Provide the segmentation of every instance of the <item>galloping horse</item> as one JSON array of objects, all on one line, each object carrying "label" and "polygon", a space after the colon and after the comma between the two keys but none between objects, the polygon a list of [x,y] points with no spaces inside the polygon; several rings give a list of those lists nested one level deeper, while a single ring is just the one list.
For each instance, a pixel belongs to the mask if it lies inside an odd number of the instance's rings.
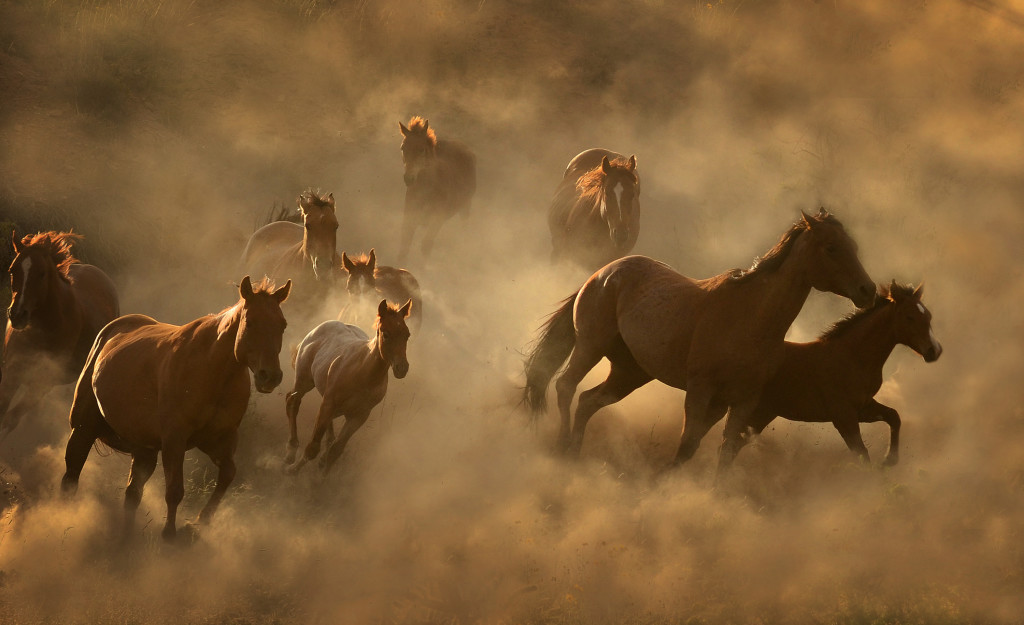
[{"label": "galloping horse", "polygon": [[376,265],[375,249],[371,248],[369,254],[350,258],[343,250],[342,255],[342,265],[348,274],[347,287],[349,302],[339,316],[339,320],[358,322],[360,316],[361,304],[370,300],[377,301],[381,298],[392,301],[412,301],[413,305],[409,320],[414,330],[418,330],[422,322],[422,302],[419,284],[415,277],[407,270],[388,266]]},{"label": "galloping horse", "polygon": [[[320,453],[321,440],[326,433],[333,439],[333,419],[345,415],[345,423],[337,439],[333,441],[320,461],[320,467],[326,473],[341,454],[352,435],[364,424],[373,408],[383,400],[388,386],[388,370],[392,369],[397,380],[404,378],[409,368],[406,349],[410,333],[405,321],[413,304],[408,300],[401,308],[389,306],[385,299],[379,303],[373,340],[358,327],[338,321],[327,321],[314,328],[301,342],[293,362],[296,372],[294,388],[286,395],[286,412],[290,428],[286,462],[290,464],[289,471],[294,473]],[[303,396],[315,387],[323,398],[311,438],[302,457],[294,464],[298,443],[296,419]]]},{"label": "galloping horse", "polygon": [[872,399],[882,385],[882,368],[895,346],[901,344],[908,346],[929,362],[937,360],[943,351],[931,329],[931,314],[921,302],[922,289],[898,285],[894,280],[889,287],[882,287],[874,306],[857,311],[839,322],[811,343],[785,343],[783,363],[764,387],[759,404],[744,422],[730,415],[727,419],[720,459],[720,470],[728,467],[742,447],[748,442],[747,434],[758,434],[778,416],[791,420],[805,422],[832,422],[851,451],[868,461],[869,455],[860,433],[859,424],[883,421],[890,426],[890,444],[884,465],[894,465],[898,462],[900,419],[897,411]]},{"label": "galloping horse", "polygon": [[[682,276],[664,264],[642,256],[629,256],[609,264],[597,272],[551,316],[527,362],[524,399],[536,413],[544,409],[546,387],[567,357],[569,364],[556,383],[558,408],[561,416],[560,445],[576,455],[579,451],[587,422],[598,409],[618,401],[654,378],[685,391],[685,424],[674,463],[682,463],[693,456],[706,432],[730,410],[741,421],[747,419],[758,400],[763,386],[781,363],[785,333],[813,288],[845,296],[861,307],[873,302],[875,287],[858,260],[855,244],[838,220],[822,210],[815,218],[805,214],[782,237],[778,244],[746,271],[735,270],[701,281]],[[570,439],[570,406],[579,382],[604,356],[611,360],[611,372],[603,383],[581,394]]]},{"label": "galloping horse", "polygon": [[639,232],[640,207],[639,203],[640,185],[635,156],[626,157],[608,150],[595,148],[584,151],[572,159],[567,167],[550,206],[548,222],[552,243],[552,261],[569,259],[589,269],[597,268],[630,252],[635,245]]},{"label": "galloping horse", "polygon": [[[10,267],[12,299],[8,312],[9,321],[4,338],[3,363],[7,373],[0,382],[0,440],[16,427],[23,415],[32,412],[49,389],[56,385],[73,383],[81,370],[96,335],[104,325],[119,314],[118,296],[110,278],[95,266],[78,262],[71,253],[72,244],[83,237],[72,233],[45,232],[21,238],[11,236],[16,255]],[[18,388],[25,389],[18,403],[8,412]]]},{"label": "galloping horse", "polygon": [[176,510],[184,495],[183,461],[186,450],[197,447],[209,456],[219,469],[216,485],[197,522],[210,522],[237,469],[233,459],[239,425],[249,403],[251,370],[257,391],[269,394],[282,381],[279,354],[286,322],[279,305],[288,297],[291,281],[274,291],[265,280],[254,288],[248,275],[239,286],[240,301],[216,315],[207,315],[182,326],[161,323],[144,315],[127,315],[110,322],[98,335],[77,384],[70,419],[72,431],[66,450],[66,472],[61,482],[64,493],[75,492],[87,456],[97,438],[114,449],[133,455],[130,476],[125,496],[126,531],[130,531],[145,484],[155,469],[158,452],[162,458],[166,487],[167,519],[161,535],[168,541],[176,537]]},{"label": "galloping horse", "polygon": [[336,276],[335,271],[340,264],[336,249],[336,235],[339,224],[335,212],[335,201],[333,194],[321,195],[308,189],[298,197],[297,204],[303,220],[303,225],[287,221],[276,221],[259,228],[249,239],[242,256],[242,261],[247,273],[257,276],[268,276],[273,280],[294,279],[301,291],[309,291],[309,285],[319,282],[331,284]]},{"label": "galloping horse", "polygon": [[400,264],[405,264],[415,231],[422,225],[426,230],[420,248],[424,256],[429,256],[441,225],[454,214],[468,212],[476,187],[476,167],[474,154],[465,146],[457,142],[438,139],[425,118],[413,117],[407,127],[399,121],[403,141],[401,146],[406,194],[398,259]]}]

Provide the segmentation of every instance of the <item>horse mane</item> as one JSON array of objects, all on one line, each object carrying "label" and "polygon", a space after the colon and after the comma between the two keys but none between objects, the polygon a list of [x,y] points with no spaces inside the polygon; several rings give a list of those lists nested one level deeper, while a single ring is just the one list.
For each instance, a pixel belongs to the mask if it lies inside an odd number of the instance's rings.
[{"label": "horse mane", "polygon": [[419,133],[425,134],[431,145],[436,146],[437,144],[437,139],[434,130],[427,126],[427,120],[419,116],[415,116],[410,119],[408,127],[409,131]]},{"label": "horse mane", "polygon": [[893,303],[895,297],[908,297],[912,295],[914,290],[913,286],[895,284],[895,290],[891,290],[889,286],[879,285],[878,296],[872,306],[854,311],[833,324],[819,336],[819,340],[826,340],[835,339],[843,335],[852,327],[862,320],[870,316],[877,311]]},{"label": "horse mane", "polygon": [[[211,315],[206,318],[214,318],[219,319],[218,328],[218,337],[229,331],[239,313],[240,309],[241,297],[239,301],[227,307],[215,315]],[[265,276],[258,281],[252,283],[253,294],[270,294],[275,290],[276,286],[271,278]]]},{"label": "horse mane", "polygon": [[[576,188],[581,196],[596,195],[600,193],[608,174],[604,172],[600,163],[597,166],[582,175],[577,181]],[[609,162],[613,168],[620,169],[633,176],[634,184],[636,181],[636,174],[628,171],[628,161],[623,158],[615,158]]]},{"label": "horse mane", "polygon": [[321,194],[319,190],[315,191],[311,188],[302,192],[299,197],[299,203],[306,206],[321,207],[328,207],[332,204],[329,199],[329,194]]},{"label": "horse mane", "polygon": [[[794,223],[789,230],[784,233],[777,244],[762,256],[755,258],[748,270],[734,269],[725,274],[725,279],[732,283],[744,282],[756,276],[774,271],[785,261],[800,235],[808,230],[808,225],[803,218]],[[807,218],[818,223],[830,223],[842,227],[841,223],[832,215],[822,208],[817,215]]]},{"label": "horse mane", "polygon": [[84,238],[81,234],[70,232],[61,232],[49,231],[26,235],[22,239],[22,244],[31,247],[36,247],[50,256],[62,279],[70,281],[69,273],[71,265],[79,262],[77,258],[72,255],[71,246]]}]

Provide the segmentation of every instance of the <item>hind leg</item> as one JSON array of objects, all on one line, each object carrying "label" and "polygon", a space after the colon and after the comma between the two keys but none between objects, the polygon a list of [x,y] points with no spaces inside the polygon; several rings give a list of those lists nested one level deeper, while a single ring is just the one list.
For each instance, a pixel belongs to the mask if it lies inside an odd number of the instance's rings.
[{"label": "hind leg", "polygon": [[726,413],[729,407],[727,403],[714,397],[714,390],[712,386],[695,383],[687,390],[684,407],[685,414],[683,431],[673,464],[678,465],[687,461],[696,453],[701,441],[707,433]]},{"label": "hind leg", "polygon": [[371,411],[367,410],[356,414],[346,415],[345,422],[338,436],[337,440],[333,442],[322,457],[319,464],[322,471],[326,474],[341,455],[347,443],[352,436],[366,421]]},{"label": "hind leg", "polygon": [[583,345],[578,341],[570,355],[566,368],[556,381],[557,403],[561,421],[557,442],[558,449],[568,451],[570,446],[570,411],[572,402],[579,384],[586,375],[603,358],[603,353],[595,349]]},{"label": "hind leg", "polygon": [[65,459],[66,471],[61,481],[62,492],[67,495],[73,494],[77,489],[80,474],[96,439],[104,432],[103,418],[91,387],[91,375],[83,375],[76,387],[69,418],[72,431],[66,447]]},{"label": "hind leg", "polygon": [[751,435],[758,435],[776,417],[770,411],[756,410],[746,421],[736,412],[730,413],[726,421],[722,444],[719,451],[719,458],[717,472],[719,478],[728,471],[739,452],[749,441]]},{"label": "hind leg", "polygon": [[233,457],[237,444],[237,431],[233,431],[220,439],[214,446],[206,447],[200,447],[200,450],[207,454],[219,469],[216,485],[207,503],[200,513],[197,519],[197,524],[205,524],[212,520],[221,500],[232,482],[236,474],[236,467]]},{"label": "hind leg", "polygon": [[569,454],[576,456],[580,453],[586,426],[592,415],[601,408],[619,401],[638,388],[649,382],[652,378],[642,370],[629,354],[627,358],[618,358],[612,361],[611,371],[605,381],[593,388],[581,393],[578,404],[569,444]]},{"label": "hind leg", "polygon": [[141,449],[133,453],[129,479],[125,493],[124,507],[125,535],[129,534],[133,530],[136,513],[142,498],[144,487],[155,470],[158,454],[157,450]]}]

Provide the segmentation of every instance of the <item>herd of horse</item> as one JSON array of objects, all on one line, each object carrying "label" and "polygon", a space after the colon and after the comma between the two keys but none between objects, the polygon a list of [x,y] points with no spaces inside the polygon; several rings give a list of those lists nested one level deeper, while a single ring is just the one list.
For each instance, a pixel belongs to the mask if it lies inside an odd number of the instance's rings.
[{"label": "herd of horse", "polygon": [[[314,299],[334,290],[346,273],[347,303],[337,319],[320,322],[291,352],[294,382],[284,401],[289,430],[285,466],[293,474],[315,458],[326,473],[387,392],[389,375],[401,379],[408,373],[407,343],[424,318],[419,282],[407,269],[378,265],[374,248],[366,254],[337,253],[334,196],[306,190],[296,200],[302,224],[277,220],[253,232],[240,258],[248,274],[239,282],[237,302],[220,312],[177,327],[137,313],[121,316],[115,285],[99,268],[76,261],[71,249],[79,234],[51,232],[12,237],[15,254],[10,270],[12,294],[0,373],[0,441],[8,434],[52,386],[76,382],[61,490],[72,494],[96,440],[133,457],[125,497],[125,527],[131,528],[144,486],[162,457],[167,509],[164,538],[176,537],[176,510],[184,495],[183,463],[186,450],[200,448],[218,468],[216,485],[197,522],[209,522],[235,474],[236,433],[249,404],[251,387],[268,394],[283,382],[280,354],[287,323],[280,307],[287,297]],[[570,262],[597,271],[548,318],[526,360],[523,400],[535,417],[546,409],[546,390],[554,379],[560,423],[557,444],[566,454],[579,455],[588,421],[597,412],[654,379],[686,391],[684,428],[673,464],[690,460],[710,428],[726,416],[718,473],[727,469],[746,442],[775,418],[833,423],[850,449],[868,460],[858,423],[884,421],[892,431],[886,465],[898,461],[900,416],[873,398],[882,384],[882,367],[897,344],[907,345],[930,363],[941,354],[919,286],[877,286],[861,266],[857,246],[840,222],[824,210],[800,218],[753,266],[704,279],[690,278],[651,258],[629,254],[638,240],[640,181],[636,157],[590,148],[570,160],[548,210],[553,263]],[[468,211],[476,188],[475,157],[463,144],[439,140],[425,118],[400,124],[406,193],[398,260],[404,266],[417,230],[424,229],[420,252],[428,256],[443,223]],[[849,298],[859,308],[811,343],[786,343],[785,335],[813,288]],[[315,388],[322,398],[310,441],[300,456],[296,420],[303,396]],[[571,410],[579,383],[604,358],[612,364],[605,381],[580,394],[573,420]],[[343,415],[345,423],[336,437],[332,422]]]}]

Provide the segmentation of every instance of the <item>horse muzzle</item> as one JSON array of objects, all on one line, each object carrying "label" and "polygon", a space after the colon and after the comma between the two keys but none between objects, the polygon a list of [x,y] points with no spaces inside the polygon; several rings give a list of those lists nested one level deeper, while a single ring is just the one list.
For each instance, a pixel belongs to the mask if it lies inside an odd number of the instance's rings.
[{"label": "horse muzzle", "polygon": [[942,355],[942,346],[937,341],[933,341],[929,347],[922,355],[927,363],[935,362]]},{"label": "horse muzzle", "polygon": [[862,284],[854,290],[850,297],[857,308],[866,308],[874,304],[876,296],[876,285],[872,282],[867,284]]},{"label": "horse muzzle", "polygon": [[263,369],[258,369],[254,375],[254,383],[257,391],[264,394],[269,393],[275,389],[281,382],[283,378],[283,372],[279,369],[275,370]]},{"label": "horse muzzle", "polygon": [[10,321],[11,327],[17,330],[21,330],[28,326],[29,318],[29,312],[24,309],[25,308],[19,307],[16,311],[13,307],[8,310],[8,316]]},{"label": "horse muzzle", "polygon": [[611,232],[611,239],[616,247],[622,247],[628,241],[629,232],[627,228],[614,228]]},{"label": "horse muzzle", "polygon": [[394,375],[396,379],[403,379],[407,375],[409,368],[408,362],[404,362],[402,363],[394,363],[392,369]]}]

